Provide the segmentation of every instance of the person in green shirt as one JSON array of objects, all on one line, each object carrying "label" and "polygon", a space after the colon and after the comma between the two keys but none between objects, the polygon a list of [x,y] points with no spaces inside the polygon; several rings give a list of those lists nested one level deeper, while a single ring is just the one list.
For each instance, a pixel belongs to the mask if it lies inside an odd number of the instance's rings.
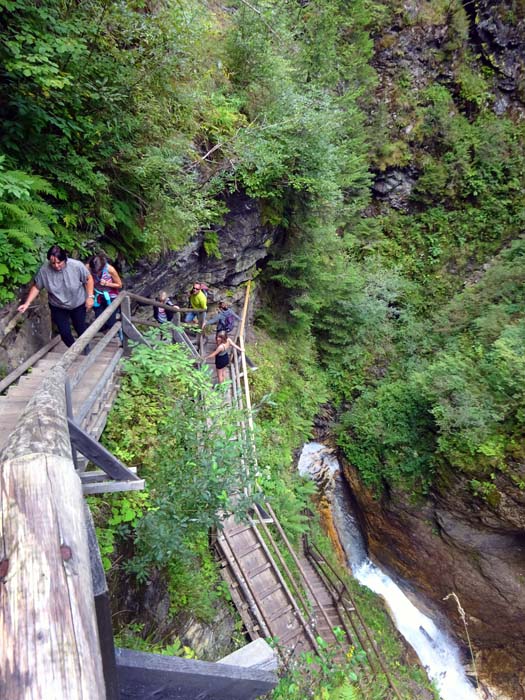
[{"label": "person in green shirt", "polygon": [[202,291],[200,283],[194,283],[189,295],[189,306],[195,310],[187,313],[185,319],[188,324],[198,319],[200,314],[203,323],[204,322],[207,308],[207,298],[203,291]]}]

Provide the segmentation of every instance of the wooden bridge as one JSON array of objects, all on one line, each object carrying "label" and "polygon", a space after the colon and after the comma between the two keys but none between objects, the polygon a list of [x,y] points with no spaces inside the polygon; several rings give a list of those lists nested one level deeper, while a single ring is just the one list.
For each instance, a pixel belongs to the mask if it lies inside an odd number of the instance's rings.
[{"label": "wooden bridge", "polygon": [[[147,342],[136,327],[149,322],[132,317],[131,304],[164,305],[124,292],[67,351],[56,338],[0,382],[0,419],[0,635],[3,641],[0,652],[0,697],[18,700],[27,697],[81,699],[144,697],[125,693],[140,681],[148,693],[162,686],[165,698],[176,697],[183,676],[201,698],[253,698],[271,688],[276,682],[272,674],[247,669],[220,670],[213,682],[200,662],[120,651],[115,658],[108,594],[91,518],[82,494],[143,488],[144,482],[97,442],[118,387],[119,359],[130,354],[129,341]],[[242,525],[229,518],[215,540],[223,571],[250,638],[276,638],[282,654],[318,650],[318,636],[339,647],[341,658],[350,645],[363,648],[369,660],[362,668],[372,679],[380,673],[395,697],[400,697],[344,584],[327,575],[327,563],[306,543],[297,554],[288,541],[269,503],[257,493],[250,519]],[[246,463],[256,462],[246,352],[235,353],[231,369],[231,402],[245,411],[246,419],[239,427]],[[184,343],[197,362],[207,350],[200,335],[200,354],[179,326],[179,311],[172,327],[173,341]],[[100,335],[103,325],[119,306],[122,318],[108,333]],[[238,341],[243,349],[247,299]],[[294,563],[289,569],[283,551]],[[99,467],[85,470],[89,462]],[[89,343],[90,354],[82,354]]]}]

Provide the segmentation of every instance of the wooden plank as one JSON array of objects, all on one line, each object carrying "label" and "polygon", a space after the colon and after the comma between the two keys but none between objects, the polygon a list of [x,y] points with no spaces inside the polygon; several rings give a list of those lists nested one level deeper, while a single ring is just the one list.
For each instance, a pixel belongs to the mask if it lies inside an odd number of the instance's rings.
[{"label": "wooden plank", "polygon": [[247,572],[249,578],[253,580],[255,578],[261,574],[265,571],[272,568],[272,563],[267,561],[265,562],[259,566]]},{"label": "wooden plank", "polygon": [[282,587],[280,583],[279,582],[273,585],[272,585],[265,589],[262,589],[259,593],[259,599],[261,602],[274,593],[280,591]]},{"label": "wooden plank", "polygon": [[246,557],[256,551],[260,549],[261,549],[261,547],[260,543],[256,542],[256,543],[243,550],[237,552],[238,559],[242,559]]},{"label": "wooden plank", "polygon": [[141,479],[134,481],[116,481],[96,482],[89,484],[83,484],[82,489],[84,495],[90,495],[102,493],[108,493],[143,490],[145,486],[145,481]]},{"label": "wooden plank", "polygon": [[122,649],[117,649],[116,657],[122,700],[135,700],[158,697],[168,700],[251,700],[269,692],[277,683],[276,673],[261,670],[152,654]]},{"label": "wooden plank", "polygon": [[272,622],[286,615],[294,609],[292,605],[288,604],[278,609],[271,613],[269,617],[269,621]]}]

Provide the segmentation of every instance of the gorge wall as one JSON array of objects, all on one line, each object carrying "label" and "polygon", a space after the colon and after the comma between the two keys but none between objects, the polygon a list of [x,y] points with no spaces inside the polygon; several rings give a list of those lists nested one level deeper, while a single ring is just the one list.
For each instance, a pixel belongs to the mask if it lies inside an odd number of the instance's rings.
[{"label": "gorge wall", "polygon": [[[457,593],[465,610],[481,675],[503,691],[500,697],[525,698],[525,541],[524,492],[501,471],[495,476],[499,499],[492,503],[474,495],[466,477],[452,468],[434,484],[427,498],[415,500],[407,493],[390,485],[378,500],[365,488],[350,464],[345,471],[360,508],[371,555],[407,580],[443,611],[460,637],[464,638],[464,629],[456,609],[442,598],[452,591]],[[375,36],[373,65],[378,75],[373,104],[368,113],[370,131],[381,120],[380,138],[393,147],[376,144],[372,201],[366,213],[371,217],[396,212],[408,213],[422,206],[411,198],[421,174],[418,158],[410,158],[411,136],[418,128],[417,95],[435,83],[447,86],[467,118],[476,113],[479,94],[467,90],[466,77],[462,85],[456,78],[458,58],[468,49],[480,74],[489,66],[495,76],[490,99],[494,113],[518,120],[523,117],[523,74],[525,35],[523,2],[464,1],[465,14],[451,2],[445,22],[430,2],[411,0],[396,4],[392,22]],[[185,303],[185,291],[196,278],[206,282],[219,294],[228,292],[233,300],[240,300],[243,293],[241,286],[263,264],[281,232],[265,222],[263,205],[240,193],[229,196],[226,202],[229,212],[217,232],[219,257],[206,253],[205,234],[199,234],[183,250],[162,255],[157,262],[143,261],[132,272],[121,262],[126,289],[151,297],[165,288],[181,305]],[[0,351],[0,362],[7,370],[49,339],[50,329],[43,297],[24,321],[10,332]],[[9,326],[17,307],[15,302],[1,310],[0,333]],[[525,479],[525,464],[515,464],[514,469]],[[483,268],[473,271],[482,276]]]},{"label": "gorge wall", "polygon": [[371,556],[407,582],[424,598],[432,602],[448,620],[457,637],[467,643],[463,622],[454,602],[442,600],[450,593],[456,593],[464,610],[480,677],[499,692],[495,697],[516,699],[525,697],[525,644],[523,632],[525,628],[525,539],[524,530],[525,494],[502,476],[498,486],[506,496],[497,507],[492,508],[473,496],[467,480],[458,474],[451,473],[447,482],[433,489],[425,500],[397,489],[388,489],[379,499],[364,487],[355,470],[346,464],[345,475],[356,500]]},{"label": "gorge wall", "polygon": [[[509,475],[499,472],[493,475],[498,496],[493,500],[474,495],[468,476],[452,465],[435,482],[426,498],[386,484],[381,496],[375,495],[364,486],[356,470],[347,463],[345,473],[358,505],[371,556],[410,583],[447,617],[455,632],[466,643],[465,628],[454,602],[442,600],[452,591],[458,595],[464,610],[480,676],[494,689],[496,698],[525,699],[525,502],[525,493]],[[405,20],[400,20],[376,37],[374,62],[379,78],[377,109],[385,102],[388,106],[388,133],[392,141],[407,143],[417,120],[399,97],[400,75],[412,90],[422,91],[435,81],[456,89],[456,104],[468,116],[477,110],[466,102],[454,77],[459,55],[467,49],[474,54],[480,73],[487,65],[495,76],[491,98],[494,114],[509,116],[518,122],[524,117],[525,9],[522,2],[463,2],[469,31],[464,43],[452,38],[451,27],[460,20],[451,3],[449,23],[436,25],[426,13],[431,12],[430,3],[404,2]],[[411,162],[399,165],[384,161],[377,170],[373,190],[375,197],[370,210],[375,214],[393,210],[415,211],[411,195],[420,173]],[[523,481],[525,477],[525,463],[519,461],[512,466]]]},{"label": "gorge wall", "polygon": [[[263,223],[262,204],[241,193],[237,193],[227,198],[228,212],[225,217],[223,226],[217,230],[220,248],[220,257],[207,255],[204,246],[204,235],[200,234],[181,250],[164,254],[153,261],[144,259],[131,271],[124,258],[116,263],[121,270],[125,289],[143,296],[154,298],[160,290],[165,290],[183,307],[187,305],[188,290],[194,281],[206,282],[210,287],[210,302],[217,301],[226,293],[231,301],[241,304],[244,297],[243,283],[253,278],[258,265],[263,265],[268,255],[268,249],[280,234],[277,228]],[[45,292],[42,292],[24,317],[15,319],[18,300],[0,309],[0,365],[6,373],[32,354],[51,338],[51,325]],[[21,289],[20,300],[24,299],[28,289]]]}]

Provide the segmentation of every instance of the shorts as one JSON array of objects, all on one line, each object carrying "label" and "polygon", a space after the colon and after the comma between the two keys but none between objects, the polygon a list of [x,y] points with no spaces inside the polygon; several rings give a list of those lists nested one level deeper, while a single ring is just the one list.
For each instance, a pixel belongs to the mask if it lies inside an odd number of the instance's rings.
[{"label": "shorts", "polygon": [[228,353],[223,353],[225,354],[220,354],[216,356],[215,361],[215,365],[217,369],[222,369],[228,366],[229,362],[229,357]]}]

